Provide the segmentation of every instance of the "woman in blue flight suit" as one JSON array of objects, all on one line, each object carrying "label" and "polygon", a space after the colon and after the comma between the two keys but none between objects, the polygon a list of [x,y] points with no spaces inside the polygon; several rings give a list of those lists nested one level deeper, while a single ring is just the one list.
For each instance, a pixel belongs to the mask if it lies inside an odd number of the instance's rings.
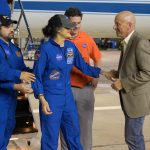
[{"label": "woman in blue flight suit", "polygon": [[[7,79],[11,81],[9,81],[1,80],[5,78],[2,76],[0,83],[0,112],[1,110],[0,117],[0,150],[6,150],[8,143],[12,133],[15,126],[15,115],[17,100],[17,96],[18,92],[14,90],[20,90],[20,86],[18,85],[21,85],[20,81],[20,77],[21,71],[31,71],[30,69],[25,66],[22,55],[20,49],[10,42],[14,35],[13,28],[13,23],[17,23],[8,17],[1,15],[0,16],[0,64],[2,65],[6,64],[6,69],[10,72],[9,76],[13,76]],[[25,92],[30,92],[30,89],[26,88]],[[9,71],[12,70],[12,73]],[[32,78],[33,77],[34,79],[34,76],[30,77]]]},{"label": "woman in blue flight suit", "polygon": [[70,31],[75,25],[71,23],[67,17],[63,15],[54,15],[49,21],[47,26],[43,30],[44,35],[50,39],[42,45],[40,56],[35,66],[34,72],[36,77],[35,81],[32,85],[34,91],[35,97],[40,100],[40,114],[42,135],[41,142],[41,150],[57,150],[58,144],[59,130],[61,128],[69,150],[82,150],[82,147],[80,143],[80,134],[78,118],[77,112],[73,98],[73,95],[71,90],[70,81],[70,72],[73,66],[74,65],[86,74],[96,78],[98,78],[101,71],[99,68],[92,67],[85,63],[78,50],[73,43],[64,39],[71,38]]}]

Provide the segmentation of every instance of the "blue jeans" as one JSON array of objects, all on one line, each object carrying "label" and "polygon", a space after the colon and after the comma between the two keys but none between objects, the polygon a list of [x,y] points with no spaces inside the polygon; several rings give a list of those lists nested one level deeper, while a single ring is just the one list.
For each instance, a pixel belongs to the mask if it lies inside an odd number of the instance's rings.
[{"label": "blue jeans", "polygon": [[125,114],[125,140],[128,146],[129,150],[145,150],[145,146],[143,132],[143,126],[145,117],[133,118],[131,118]]}]

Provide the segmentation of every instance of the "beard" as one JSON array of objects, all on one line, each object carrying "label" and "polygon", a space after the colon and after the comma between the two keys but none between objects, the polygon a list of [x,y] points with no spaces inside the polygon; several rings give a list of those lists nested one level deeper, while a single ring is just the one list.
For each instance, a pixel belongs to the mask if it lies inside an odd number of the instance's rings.
[{"label": "beard", "polygon": [[14,32],[11,32],[8,36],[8,37],[13,38],[14,38]]},{"label": "beard", "polygon": [[14,32],[10,32],[12,33],[8,34],[8,40],[10,40],[14,38]]}]

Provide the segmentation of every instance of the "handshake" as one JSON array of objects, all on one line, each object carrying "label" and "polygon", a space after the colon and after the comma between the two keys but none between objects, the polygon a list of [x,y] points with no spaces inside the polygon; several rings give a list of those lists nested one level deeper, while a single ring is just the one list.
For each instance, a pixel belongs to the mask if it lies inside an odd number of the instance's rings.
[{"label": "handshake", "polygon": [[123,89],[121,81],[119,78],[119,74],[118,71],[114,70],[109,70],[111,71],[102,71],[102,75],[104,75],[108,80],[112,81],[111,87],[116,91],[121,91],[119,90]]}]

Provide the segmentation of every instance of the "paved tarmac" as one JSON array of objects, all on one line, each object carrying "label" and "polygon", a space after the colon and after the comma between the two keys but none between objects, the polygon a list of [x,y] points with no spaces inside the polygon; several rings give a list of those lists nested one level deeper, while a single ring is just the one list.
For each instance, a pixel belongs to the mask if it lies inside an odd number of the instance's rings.
[{"label": "paved tarmac", "polygon": [[[124,117],[120,107],[119,96],[118,98],[118,93],[111,89],[110,84],[112,84],[103,77],[101,77],[97,88],[95,91],[95,95],[96,99],[95,106],[94,120],[93,127],[93,146],[92,150],[128,150],[124,140]],[[40,150],[40,133],[31,135],[19,135],[19,140],[11,141],[10,142],[8,148],[8,150]],[[119,58],[119,51],[102,51],[102,68],[105,70],[116,69],[117,67],[118,62]],[[148,116],[147,116],[145,121],[144,128],[145,140],[146,146],[146,150],[150,150],[150,117]],[[38,113],[37,112],[38,105],[35,101],[31,100],[31,105],[34,113],[34,117],[37,123],[36,125],[39,127]],[[27,144],[27,140],[31,141],[31,145],[29,147]],[[30,97],[32,100],[32,95]],[[29,139],[26,138],[28,137]]]}]

